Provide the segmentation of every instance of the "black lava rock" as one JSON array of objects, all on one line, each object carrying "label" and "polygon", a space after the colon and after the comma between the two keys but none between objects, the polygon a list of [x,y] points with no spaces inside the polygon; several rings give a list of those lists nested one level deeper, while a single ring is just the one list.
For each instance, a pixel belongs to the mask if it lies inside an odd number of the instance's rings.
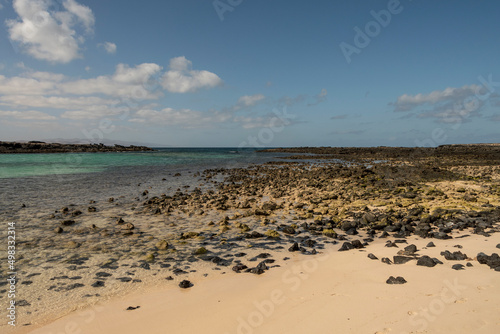
[{"label": "black lava rock", "polygon": [[452,269],[457,270],[464,270],[464,265],[460,264],[456,264],[452,266]]},{"label": "black lava rock", "polygon": [[341,251],[345,251],[350,250],[355,248],[352,243],[348,242],[344,242],[340,249],[338,250]]},{"label": "black lava rock", "polygon": [[437,264],[435,260],[426,255],[425,255],[418,259],[417,264],[419,266],[433,267]]},{"label": "black lava rock", "polygon": [[467,255],[460,252],[461,251],[454,252],[452,253],[447,250],[445,251],[440,253],[440,255],[444,256],[446,260],[453,260],[460,261],[465,260],[467,259]]},{"label": "black lava rock", "polygon": [[195,285],[193,284],[188,280],[184,280],[179,283],[179,287],[183,289],[186,289],[191,287]]},{"label": "black lava rock", "polygon": [[299,251],[300,249],[300,248],[297,242],[295,242],[288,250],[291,252]]},{"label": "black lava rock", "polygon": [[368,254],[368,258],[369,258],[373,260],[378,260],[378,259],[374,254],[370,253]]},{"label": "black lava rock", "polygon": [[407,283],[407,282],[404,278],[400,276],[396,277],[391,276],[387,279],[386,283],[389,284],[403,284]]}]

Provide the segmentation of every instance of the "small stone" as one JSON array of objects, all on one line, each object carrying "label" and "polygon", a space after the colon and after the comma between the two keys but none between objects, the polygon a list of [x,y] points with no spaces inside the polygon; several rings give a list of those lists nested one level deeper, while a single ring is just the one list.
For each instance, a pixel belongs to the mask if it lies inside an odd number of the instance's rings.
[{"label": "small stone", "polygon": [[500,250],[500,244],[498,244],[497,243],[496,248],[499,248]]},{"label": "small stone", "polygon": [[293,252],[301,250],[300,249],[300,248],[297,242],[295,242],[288,250],[290,251],[288,252]]},{"label": "small stone", "polygon": [[60,223],[64,226],[71,226],[75,224],[75,221],[73,220],[65,220]]},{"label": "small stone", "polygon": [[446,260],[453,260],[460,261],[465,260],[467,259],[467,255],[460,252],[461,251],[454,252],[452,253],[447,250],[445,251],[440,253],[440,255],[444,256]]},{"label": "small stone", "polygon": [[404,248],[405,251],[409,253],[413,253],[417,252],[417,248],[416,245],[412,244]]},{"label": "small stone", "polygon": [[391,265],[389,264],[392,264],[392,262],[389,258],[385,257],[383,258],[382,258],[381,262]]},{"label": "small stone", "polygon": [[121,225],[125,223],[125,222],[122,218],[118,218],[116,222],[116,224]]},{"label": "small stone", "polygon": [[471,262],[467,262],[466,266],[469,267],[473,267],[473,264]]},{"label": "small stone", "polygon": [[128,223],[122,226],[122,230],[132,230],[136,227],[131,223]]},{"label": "small stone", "polygon": [[127,311],[139,309],[140,307],[141,306],[132,307],[134,306],[130,306],[126,309]]},{"label": "small stone", "polygon": [[194,286],[189,280],[184,280],[179,283],[179,287],[183,289],[186,289],[191,287]]},{"label": "small stone", "polygon": [[54,229],[54,232],[58,234],[60,234],[64,232],[64,230],[60,227],[56,227],[58,228]]},{"label": "small stone", "polygon": [[436,247],[434,243],[433,242],[429,242],[426,246],[426,247],[431,248],[432,247]]},{"label": "small stone", "polygon": [[368,254],[368,258],[369,258],[373,260],[378,260],[378,259],[374,254],[370,253]]},{"label": "small stone", "polygon": [[460,264],[456,264],[452,266],[452,269],[457,270],[464,270],[464,265]]},{"label": "small stone", "polygon": [[98,281],[94,282],[91,286],[95,288],[98,287],[104,287],[105,283],[104,281]]},{"label": "small stone", "polygon": [[352,243],[348,242],[344,242],[340,249],[337,251],[347,251],[355,248]]},{"label": "small stone", "polygon": [[89,207],[88,208],[88,212],[96,212],[97,211],[96,207],[91,207],[93,206]]},{"label": "small stone", "polygon": [[386,283],[389,284],[404,284],[408,282],[404,279],[404,278],[400,276],[396,277],[390,276],[389,279],[387,279]]},{"label": "small stone", "polygon": [[243,270],[244,270],[248,268],[246,265],[242,264],[238,264],[231,269],[237,273],[239,273]]},{"label": "small stone", "polygon": [[97,277],[108,277],[112,276],[112,274],[105,272],[98,272],[94,275]]},{"label": "small stone", "polygon": [[208,250],[203,247],[201,247],[197,249],[194,253],[194,255],[203,255],[209,252],[208,251]]}]

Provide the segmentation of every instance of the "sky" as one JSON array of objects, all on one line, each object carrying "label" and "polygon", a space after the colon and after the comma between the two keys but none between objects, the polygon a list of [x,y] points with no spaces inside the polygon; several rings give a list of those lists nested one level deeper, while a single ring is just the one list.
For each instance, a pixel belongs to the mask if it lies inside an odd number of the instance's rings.
[{"label": "sky", "polygon": [[201,147],[374,146],[436,146],[446,144],[500,142],[500,19],[500,2],[492,0],[478,1],[387,0],[315,1],[275,0],[144,0],[0,0],[0,141],[78,139],[90,142],[112,142],[143,143],[158,146]]}]

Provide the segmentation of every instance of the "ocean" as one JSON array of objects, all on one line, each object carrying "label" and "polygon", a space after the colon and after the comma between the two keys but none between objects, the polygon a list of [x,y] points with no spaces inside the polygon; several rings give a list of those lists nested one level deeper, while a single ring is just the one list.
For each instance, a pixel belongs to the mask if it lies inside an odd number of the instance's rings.
[{"label": "ocean", "polygon": [[[157,189],[162,193],[174,192],[182,185],[198,186],[200,180],[192,175],[209,168],[225,168],[244,167],[254,163],[263,163],[288,154],[258,152],[254,149],[222,148],[155,148],[155,151],[147,152],[74,153],[26,154],[0,154],[0,211],[14,213],[22,204],[33,207],[48,206],[63,206],[70,202],[76,204],[92,200],[96,201],[119,196],[130,197],[137,193],[139,187],[146,189]],[[179,172],[181,177],[174,177]]]}]

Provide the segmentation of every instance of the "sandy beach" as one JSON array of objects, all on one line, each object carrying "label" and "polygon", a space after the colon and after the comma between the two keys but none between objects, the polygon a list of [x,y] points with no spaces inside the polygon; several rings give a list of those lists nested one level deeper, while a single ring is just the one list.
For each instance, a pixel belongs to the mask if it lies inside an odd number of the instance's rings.
[{"label": "sandy beach", "polygon": [[[475,261],[447,261],[433,268],[417,266],[415,261],[399,265],[387,265],[367,257],[368,250],[380,258],[395,256],[397,248],[384,247],[386,241],[379,241],[366,250],[338,252],[333,247],[314,258],[296,255],[284,266],[261,276],[231,274],[215,279],[201,280],[189,291],[172,288],[155,290],[114,300],[82,310],[35,330],[20,330],[19,333],[166,333],[304,333],[497,333],[500,329],[500,274]],[[500,233],[488,239],[480,236],[472,236],[461,239],[437,241],[435,248],[426,248],[427,240],[408,238],[407,243],[417,245],[419,254],[440,257],[439,253],[444,250],[455,251],[457,245],[462,245],[461,251],[469,255],[484,251],[491,252],[498,251],[493,244],[500,243]],[[403,285],[388,285],[385,281],[390,276],[402,276],[409,282]],[[470,263],[474,266],[458,271],[451,268],[456,263]],[[127,312],[128,306],[141,307]]]}]

